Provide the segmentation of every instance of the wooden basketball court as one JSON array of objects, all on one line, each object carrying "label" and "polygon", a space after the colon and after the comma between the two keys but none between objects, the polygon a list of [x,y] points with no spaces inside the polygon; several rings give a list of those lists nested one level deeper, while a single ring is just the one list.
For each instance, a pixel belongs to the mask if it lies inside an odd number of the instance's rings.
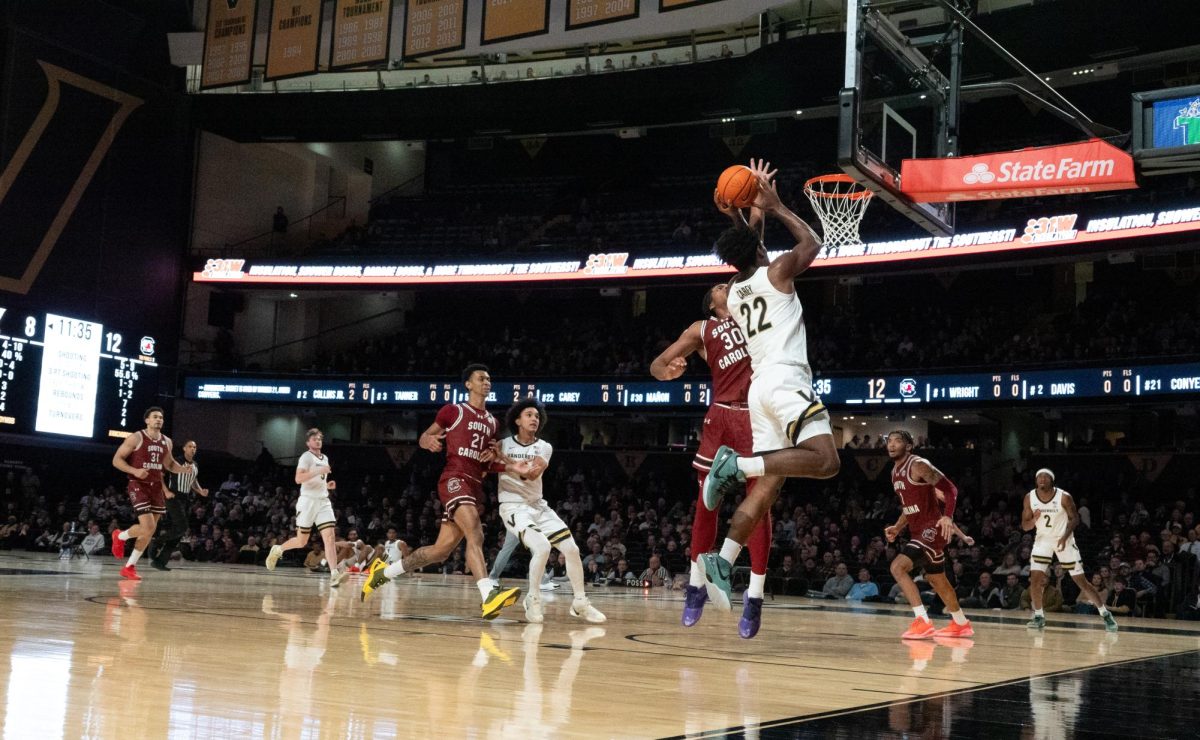
[{"label": "wooden basketball court", "polygon": [[0,557],[0,724],[5,738],[266,738],[799,736],[1048,737],[1084,736],[1195,737],[1200,709],[1200,623],[1125,618],[1118,634],[1105,633],[1098,618],[1053,614],[1043,635],[1025,630],[1026,613],[969,612],[978,633],[974,639],[906,644],[897,637],[912,617],[906,609],[784,598],[767,602],[761,634],[748,642],[737,637],[736,616],[709,609],[694,629],[680,627],[681,594],[619,588],[595,589],[592,600],[610,619],[598,627],[568,617],[569,590],[546,595],[546,624],[526,625],[519,604],[491,623],[478,620],[478,593],[468,578],[424,575],[384,587],[370,602],[359,603],[358,576],[331,591],[327,578],[294,569],[185,564],[166,574],[144,567],[142,583],[121,582],[112,558],[64,562],[51,556],[7,553]]}]

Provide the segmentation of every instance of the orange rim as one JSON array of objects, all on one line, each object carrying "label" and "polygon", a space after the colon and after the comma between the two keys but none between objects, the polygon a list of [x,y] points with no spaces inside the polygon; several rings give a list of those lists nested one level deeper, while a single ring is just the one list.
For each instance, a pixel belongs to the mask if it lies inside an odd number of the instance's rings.
[{"label": "orange rim", "polygon": [[[804,188],[806,192],[816,197],[835,199],[862,200],[873,196],[873,192],[867,189],[847,174],[839,173],[818,176],[811,178],[805,182]],[[822,184],[827,183],[850,184],[859,188],[859,190],[842,193],[825,191],[813,187],[814,183]]]}]

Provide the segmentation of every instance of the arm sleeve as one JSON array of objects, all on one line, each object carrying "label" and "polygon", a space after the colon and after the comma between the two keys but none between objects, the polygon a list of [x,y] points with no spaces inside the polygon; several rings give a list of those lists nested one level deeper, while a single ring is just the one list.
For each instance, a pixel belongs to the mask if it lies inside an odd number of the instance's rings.
[{"label": "arm sleeve", "polygon": [[445,404],[439,411],[435,419],[435,423],[444,430],[448,430],[457,423],[462,411],[454,404]]},{"label": "arm sleeve", "polygon": [[954,484],[948,477],[943,474],[935,489],[942,492],[945,498],[944,507],[944,512],[945,516],[953,518],[957,500],[958,490]]}]

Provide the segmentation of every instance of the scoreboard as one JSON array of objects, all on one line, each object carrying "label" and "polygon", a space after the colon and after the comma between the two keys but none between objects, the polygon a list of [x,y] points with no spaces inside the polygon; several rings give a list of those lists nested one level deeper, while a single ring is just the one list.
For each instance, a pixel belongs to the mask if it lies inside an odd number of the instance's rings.
[{"label": "scoreboard", "polygon": [[158,391],[158,370],[155,338],[138,332],[123,331],[92,320],[50,312],[16,310],[0,305],[0,432],[55,435],[101,440],[141,429],[143,409],[154,404]]},{"label": "scoreboard", "polygon": [[[954,374],[917,373],[819,377],[814,380],[814,388],[828,406],[839,408],[961,406],[1038,403],[1062,401],[1200,396],[1200,362],[1167,365],[1136,365],[1028,371],[1005,370]],[[221,377],[191,375],[184,380],[184,398],[203,401],[243,401],[357,407],[433,407],[467,400],[462,383],[443,379],[375,379],[336,377],[278,377],[234,375]],[[706,407],[711,401],[711,383],[687,378],[674,381],[568,381],[560,380],[494,381],[489,402],[507,404],[532,395],[548,406],[605,408]]]}]

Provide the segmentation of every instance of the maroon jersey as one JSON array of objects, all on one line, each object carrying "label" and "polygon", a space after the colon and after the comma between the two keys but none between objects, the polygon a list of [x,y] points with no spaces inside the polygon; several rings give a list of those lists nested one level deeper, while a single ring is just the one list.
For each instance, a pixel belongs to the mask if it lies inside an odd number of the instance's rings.
[{"label": "maroon jersey", "polygon": [[447,462],[442,475],[459,474],[480,482],[483,478],[487,466],[480,459],[495,438],[498,424],[494,416],[485,410],[478,409],[466,403],[444,405],[434,421],[447,432],[444,440]]},{"label": "maroon jersey", "polygon": [[893,488],[901,500],[902,513],[905,515],[910,536],[914,539],[923,539],[930,543],[940,539],[937,535],[937,522],[943,514],[941,502],[933,485],[917,481],[911,475],[912,466],[919,462],[927,462],[922,458],[910,454],[903,462],[894,466],[892,473]]},{"label": "maroon jersey", "polygon": [[152,440],[143,430],[135,433],[139,438],[138,444],[134,451],[128,456],[127,463],[134,468],[147,470],[150,474],[144,479],[139,481],[135,476],[129,475],[130,480],[145,483],[162,485],[164,463],[169,453],[170,439],[161,434],[158,440]]},{"label": "maroon jersey", "polygon": [[741,330],[730,316],[722,320],[708,319],[701,322],[701,333],[706,359],[711,371],[713,380],[712,402],[725,403],[746,403],[751,377],[751,365],[750,356]]}]

